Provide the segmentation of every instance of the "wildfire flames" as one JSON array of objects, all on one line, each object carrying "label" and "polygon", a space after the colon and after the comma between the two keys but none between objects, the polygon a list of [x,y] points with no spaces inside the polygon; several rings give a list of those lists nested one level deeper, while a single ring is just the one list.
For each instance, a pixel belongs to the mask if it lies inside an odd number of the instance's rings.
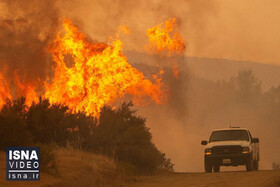
[{"label": "wildfire flames", "polygon": [[[119,37],[119,32],[115,37],[111,37],[109,44],[100,43],[87,41],[85,35],[79,31],[77,27],[72,24],[70,20],[63,19],[63,30],[58,33],[56,39],[49,45],[48,50],[52,55],[54,63],[53,69],[54,73],[52,79],[44,81],[44,88],[40,92],[42,97],[48,99],[51,104],[59,104],[68,106],[71,112],[84,112],[88,115],[98,117],[101,109],[104,105],[113,104],[119,99],[127,95],[133,99],[136,104],[146,104],[151,101],[157,103],[165,103],[167,99],[166,95],[167,88],[162,82],[161,78],[162,70],[156,75],[152,76],[152,81],[146,78],[143,73],[132,67],[125,56],[122,52],[122,42]],[[175,54],[182,54],[185,48],[183,40],[175,28],[176,24],[176,18],[165,21],[165,29],[162,24],[147,30],[147,34],[149,38],[149,44],[145,48],[153,53],[165,52],[169,56]],[[0,75],[0,108],[2,108],[6,101],[21,97],[26,97],[25,103],[28,107],[39,101],[38,85],[24,79],[20,79],[16,70],[12,78],[15,85],[11,86],[9,81],[4,76],[4,70]],[[172,69],[175,77],[178,77],[178,69],[176,65],[172,65]],[[119,28],[120,32],[129,33],[127,25]],[[172,33],[172,37],[168,36]]]},{"label": "wildfire flames", "polygon": [[[22,97],[26,98],[25,99],[25,105],[29,107],[33,104],[31,103],[36,103],[39,101],[39,97],[38,97],[33,84],[25,82],[21,82],[19,78],[18,74],[15,70],[13,78],[14,79],[16,86],[15,84],[16,89],[15,90],[15,94],[17,98]],[[9,83],[3,74],[0,73],[0,108],[4,107],[3,106],[8,100],[11,101],[13,100],[13,96],[12,92],[10,88],[11,86],[7,83]]]},{"label": "wildfire flames", "polygon": [[[157,103],[161,103],[165,102],[165,95],[162,82],[159,76],[154,75],[155,84],[149,80],[140,72],[131,66],[122,52],[122,42],[117,35],[110,46],[102,43],[90,43],[85,40],[85,36],[68,20],[64,20],[63,25],[65,33],[63,37],[58,36],[49,49],[52,53],[54,62],[56,63],[54,76],[51,83],[46,83],[45,88],[45,97],[49,99],[50,103],[59,103],[67,106],[75,112],[82,111],[89,115],[98,116],[101,109],[105,104],[113,103],[118,98],[122,98],[126,94],[130,94],[137,103],[143,103],[142,98],[149,98]],[[71,55],[73,65],[69,67],[66,64],[66,55]]]},{"label": "wildfire flames", "polygon": [[25,98],[25,102],[26,106],[30,107],[32,104],[33,103],[37,103],[39,102],[39,98],[35,90],[35,86],[33,84],[26,82],[21,82],[20,80],[17,72],[14,73],[14,78],[17,86],[16,91],[16,95],[19,97],[23,97]]},{"label": "wildfire flames", "polygon": [[5,80],[2,74],[0,74],[0,108],[2,108],[6,101],[7,100],[12,100],[11,90],[9,88],[5,83]]},{"label": "wildfire flames", "polygon": [[[165,24],[160,24],[154,27],[148,29],[146,33],[147,34],[149,43],[145,47],[148,53],[160,54],[165,55],[169,57],[175,54],[180,55],[184,52],[185,48],[184,40],[182,39],[181,35],[177,32],[176,27],[176,21],[175,17],[165,21]],[[178,66],[176,62],[173,61],[169,63],[173,64],[172,65],[172,71],[175,78],[178,79],[179,77],[179,71]]]},{"label": "wildfire flames", "polygon": [[148,53],[160,53],[165,55],[170,56],[174,54],[181,54],[184,52],[185,48],[184,40],[182,39],[181,35],[177,32],[176,27],[176,18],[172,18],[168,20],[166,20],[164,24],[160,24],[154,27],[148,29],[146,33],[148,37],[149,42],[147,46],[145,47]]}]

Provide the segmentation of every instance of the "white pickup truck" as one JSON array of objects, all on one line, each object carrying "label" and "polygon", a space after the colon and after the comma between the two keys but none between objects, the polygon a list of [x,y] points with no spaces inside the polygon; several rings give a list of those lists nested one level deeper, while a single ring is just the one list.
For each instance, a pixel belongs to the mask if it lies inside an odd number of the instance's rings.
[{"label": "white pickup truck", "polygon": [[247,171],[258,170],[258,163],[260,159],[259,152],[259,138],[252,138],[250,131],[246,128],[232,127],[233,128],[218,129],[213,131],[208,141],[204,140],[200,143],[205,146],[204,158],[204,162],[205,172],[212,172],[212,167],[215,173],[220,171],[220,166],[232,166],[245,165]]}]

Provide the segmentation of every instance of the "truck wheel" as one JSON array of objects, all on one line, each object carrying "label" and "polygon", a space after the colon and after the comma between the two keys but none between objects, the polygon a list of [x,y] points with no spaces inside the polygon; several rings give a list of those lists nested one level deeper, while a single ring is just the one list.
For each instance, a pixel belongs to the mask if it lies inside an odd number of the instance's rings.
[{"label": "truck wheel", "polygon": [[248,162],[246,164],[246,171],[252,171],[254,168],[254,164],[252,159],[248,160]]},{"label": "truck wheel", "polygon": [[212,166],[211,162],[210,162],[205,159],[204,162],[205,172],[207,173],[212,172]]},{"label": "truck wheel", "polygon": [[214,172],[219,172],[220,170],[220,166],[219,165],[215,165],[213,166]]},{"label": "truck wheel", "polygon": [[258,161],[254,161],[253,166],[254,166],[254,170],[258,171],[259,165]]}]

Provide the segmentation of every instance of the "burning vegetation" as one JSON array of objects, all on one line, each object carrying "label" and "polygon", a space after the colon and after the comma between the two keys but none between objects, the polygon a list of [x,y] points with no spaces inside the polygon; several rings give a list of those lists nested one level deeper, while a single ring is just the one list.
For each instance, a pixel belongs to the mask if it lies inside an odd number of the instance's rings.
[{"label": "burning vegetation", "polygon": [[[58,31],[60,20],[53,5],[54,1],[36,1],[39,8],[35,10],[27,8],[25,3],[18,1],[8,6],[19,11],[0,19],[0,38],[4,40],[0,41],[0,63],[2,67],[0,71],[0,134],[2,138],[0,145],[0,150],[4,150],[8,146],[33,146],[48,147],[46,152],[53,153],[51,143],[61,147],[69,146],[79,149],[109,156],[118,162],[123,163],[137,172],[148,173],[161,169],[168,170],[173,170],[173,164],[156,146],[152,141],[152,135],[146,125],[146,119],[138,115],[132,107],[132,102],[127,104],[122,101],[132,100],[136,105],[145,105],[150,103],[163,104],[167,103],[169,89],[162,79],[164,72],[161,68],[148,76],[130,64],[123,52],[123,43],[120,37],[120,33],[129,34],[128,26],[119,27],[119,33],[109,39],[109,43],[102,43],[91,40],[83,33],[68,19],[63,19],[62,29]],[[158,41],[170,55],[182,53],[184,46],[182,38],[174,28],[176,19],[171,19],[166,22],[166,34],[173,33],[173,38]],[[42,160],[47,159],[46,163],[41,162],[44,167],[56,159],[44,153],[42,148]],[[174,68],[173,72],[178,72],[178,68]],[[24,7],[21,11],[17,7]],[[46,12],[40,13],[47,8]],[[181,43],[175,42],[179,39]]]},{"label": "burning vegetation", "polygon": [[[112,104],[118,98],[123,98],[125,94],[130,94],[136,103],[143,103],[142,98],[147,98],[157,103],[165,103],[165,89],[160,77],[157,75],[153,75],[154,84],[144,76],[143,73],[132,67],[122,52],[122,41],[117,37],[113,40],[111,45],[107,45],[102,43],[90,43],[85,40],[85,36],[68,20],[64,20],[63,25],[65,33],[62,39],[58,34],[57,38],[50,47],[53,57],[54,62],[56,63],[54,76],[50,84],[46,83],[46,91],[44,96],[49,99],[50,103],[59,103],[67,106],[75,112],[82,111],[89,115],[98,116],[102,107],[106,104]],[[67,67],[66,62],[66,55],[70,55],[73,62],[71,67]]]},{"label": "burning vegetation", "polygon": [[[160,70],[148,79],[143,73],[131,65],[122,51],[122,47],[123,43],[119,37],[120,33],[110,38],[109,44],[95,42],[89,41],[83,33],[68,19],[63,19],[63,28],[51,42],[50,37],[45,36],[39,48],[46,44],[40,53],[45,52],[38,61],[46,61],[46,55],[52,54],[52,69],[44,70],[45,76],[30,77],[30,70],[26,71],[29,68],[13,67],[2,68],[0,79],[0,108],[4,105],[7,100],[12,101],[21,97],[26,99],[25,104],[29,107],[34,103],[38,103],[40,97],[49,100],[50,104],[60,104],[69,108],[70,112],[83,112],[94,117],[99,116],[101,108],[106,105],[114,105],[127,98],[132,100],[136,105],[144,105],[153,102],[159,104],[163,104],[167,102],[168,88],[162,81],[161,77],[164,71]],[[185,45],[181,35],[177,32],[176,18],[171,18],[161,24],[147,30],[149,44],[145,47],[148,53],[156,53],[168,56],[182,54],[185,49]],[[24,57],[15,51],[16,58],[1,59],[3,63],[10,61],[18,61],[25,66]],[[19,19],[25,22],[11,22],[11,26],[7,27],[9,31],[14,29],[18,32],[18,24],[25,24],[29,21],[25,19]],[[173,73],[175,78],[179,79],[179,70],[176,62],[171,62]],[[127,34],[130,32],[127,26],[119,27],[119,32]],[[26,44],[31,56],[37,51],[32,49],[32,45]],[[27,33],[28,29],[21,34]],[[12,73],[14,76],[7,76]],[[53,31],[53,27],[48,31]],[[24,47],[22,43],[20,49]]]},{"label": "burning vegetation", "polygon": [[[122,42],[119,38],[119,33],[113,38],[110,45],[102,43],[92,42],[88,42],[84,34],[79,31],[77,27],[72,24],[70,20],[63,19],[63,31],[59,32],[54,42],[51,43],[48,48],[51,53],[55,63],[54,68],[54,77],[49,81],[45,81],[44,86],[44,92],[43,97],[49,100],[51,104],[61,104],[68,107],[73,112],[84,112],[88,115],[95,116],[99,116],[100,111],[103,106],[109,104],[114,104],[118,98],[122,98],[126,95],[130,95],[136,104],[145,104],[151,101],[161,104],[166,102],[166,94],[167,90],[166,86],[162,83],[161,78],[162,70],[156,75],[152,76],[153,81],[151,81],[144,76],[144,74],[132,66],[122,52]],[[16,91],[12,93],[10,85],[6,85],[8,82],[2,74],[1,77],[1,90],[0,107],[3,106],[6,100],[12,100],[21,97],[26,97],[26,106],[31,106],[32,102],[37,103],[39,99],[39,95],[35,92],[39,89],[29,82],[21,81],[16,71],[14,73],[14,79]],[[172,31],[173,22],[170,22],[168,29]],[[128,32],[128,27],[123,27],[122,32]],[[175,36],[179,36],[175,32]]]}]

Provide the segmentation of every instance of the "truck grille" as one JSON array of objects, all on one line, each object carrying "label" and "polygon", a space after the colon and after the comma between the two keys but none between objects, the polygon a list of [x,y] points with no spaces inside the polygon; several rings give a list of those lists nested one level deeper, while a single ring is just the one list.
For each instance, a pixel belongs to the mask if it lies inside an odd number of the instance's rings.
[{"label": "truck grille", "polygon": [[230,154],[241,153],[241,146],[216,146],[212,148],[212,153],[215,154]]}]

